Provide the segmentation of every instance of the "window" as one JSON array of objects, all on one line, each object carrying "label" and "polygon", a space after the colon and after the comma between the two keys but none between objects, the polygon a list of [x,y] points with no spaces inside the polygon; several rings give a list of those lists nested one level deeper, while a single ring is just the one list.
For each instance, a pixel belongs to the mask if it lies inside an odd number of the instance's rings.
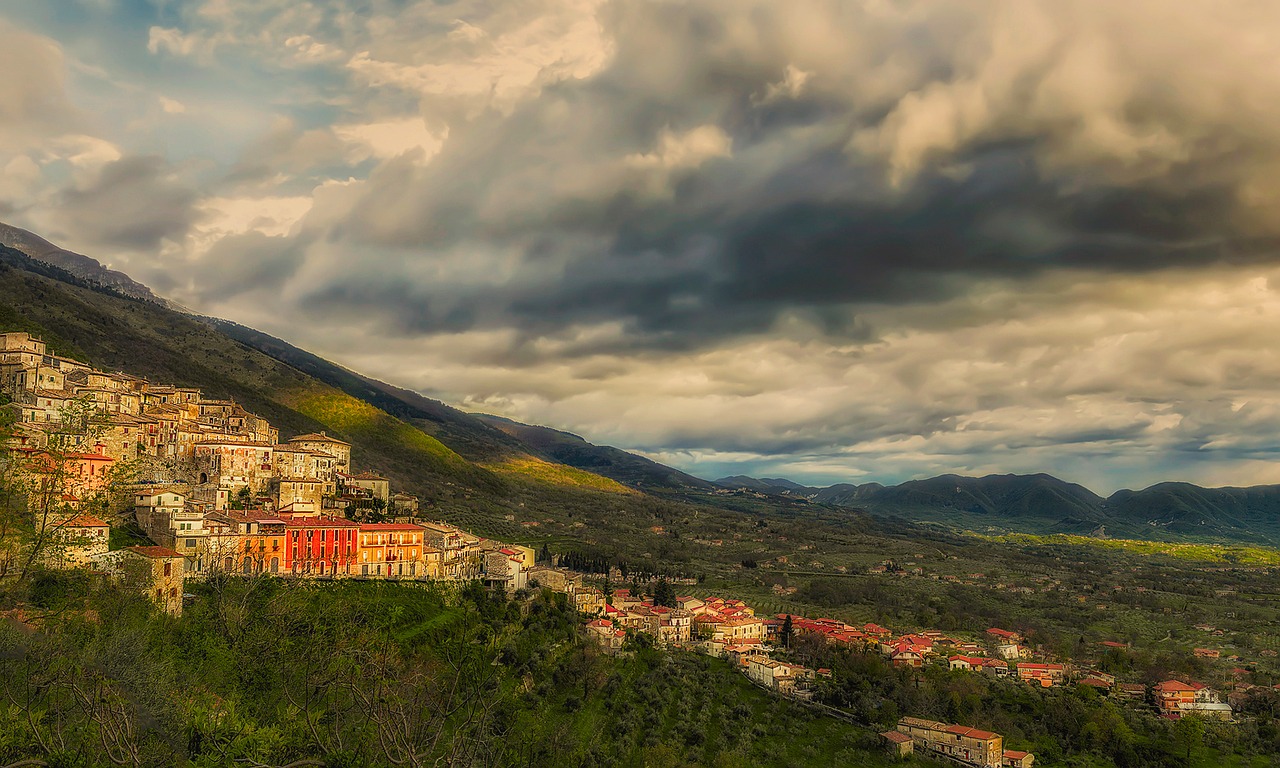
[{"label": "window", "polygon": [[171,576],[172,563],[166,561],[163,565],[163,576],[167,577]]}]

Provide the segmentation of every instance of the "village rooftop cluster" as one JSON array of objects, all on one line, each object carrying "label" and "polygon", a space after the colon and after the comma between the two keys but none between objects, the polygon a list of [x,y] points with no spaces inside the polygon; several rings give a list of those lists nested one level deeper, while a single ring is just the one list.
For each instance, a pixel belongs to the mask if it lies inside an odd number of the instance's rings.
[{"label": "village rooftop cluster", "polygon": [[[388,478],[351,469],[351,444],[322,432],[298,435],[280,443],[278,428],[232,401],[206,398],[198,388],[156,384],[131,374],[102,372],[76,360],[50,354],[45,343],[25,332],[0,333],[0,391],[9,398],[17,420],[8,450],[33,494],[46,496],[36,528],[44,546],[42,561],[54,567],[121,571],[129,562],[150,573],[145,589],[167,612],[181,612],[184,579],[223,574],[267,574],[305,578],[480,579],[514,590],[524,587],[536,559],[533,549],[484,539],[443,522],[417,521],[418,499],[405,493],[393,493]],[[133,518],[155,545],[109,549],[110,523],[88,511],[106,509],[103,497],[109,489],[122,487],[132,496]],[[352,520],[374,515],[378,522]]]}]

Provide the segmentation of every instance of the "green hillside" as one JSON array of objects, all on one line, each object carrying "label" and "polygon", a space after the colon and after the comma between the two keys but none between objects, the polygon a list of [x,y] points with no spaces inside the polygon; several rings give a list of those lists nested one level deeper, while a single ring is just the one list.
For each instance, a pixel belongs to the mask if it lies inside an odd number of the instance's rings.
[{"label": "green hillside", "polygon": [[[284,436],[322,430],[353,443],[355,465],[385,474],[399,487],[418,495],[442,516],[460,516],[483,531],[496,532],[512,509],[565,508],[564,493],[577,494],[569,506],[612,511],[618,497],[604,477],[585,483],[582,472],[563,482],[556,472],[523,473],[513,481],[472,462],[420,428],[225,335],[216,326],[149,301],[132,298],[87,283],[53,267],[34,262],[17,252],[0,246],[0,328],[33,332],[46,340],[57,353],[81,359],[101,369],[128,372],[154,381],[199,387],[212,397],[231,399],[271,420]],[[547,485],[558,486],[551,501],[540,496]],[[516,447],[509,447],[507,457],[520,457]]]}]

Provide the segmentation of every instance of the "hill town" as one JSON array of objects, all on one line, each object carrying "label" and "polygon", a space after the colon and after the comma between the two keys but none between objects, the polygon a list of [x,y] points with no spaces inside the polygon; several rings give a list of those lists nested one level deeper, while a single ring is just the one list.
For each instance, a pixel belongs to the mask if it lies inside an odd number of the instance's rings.
[{"label": "hill town", "polygon": [[[489,588],[517,594],[534,586],[562,594],[581,615],[587,637],[607,654],[626,654],[639,644],[698,651],[724,659],[763,690],[841,717],[814,695],[832,670],[797,663],[792,647],[809,641],[881,656],[895,669],[937,667],[1047,689],[1073,684],[1176,721],[1187,715],[1231,721],[1234,701],[1247,697],[1252,686],[1241,683],[1224,692],[1192,679],[1169,679],[1152,686],[1122,680],[1094,665],[1057,660],[1043,648],[1025,644],[1020,632],[993,627],[974,637],[922,627],[896,632],[871,622],[860,625],[787,613],[761,617],[741,599],[676,594],[666,580],[651,580],[648,590],[609,587],[625,576],[616,570],[603,579],[556,565],[531,547],[487,539],[445,522],[422,519],[417,498],[394,489],[385,477],[353,465],[353,445],[323,432],[298,434],[281,441],[277,428],[234,402],[206,398],[198,388],[156,383],[122,372],[106,372],[50,352],[45,342],[25,332],[0,333],[0,388],[14,417],[9,444],[10,470],[25,488],[39,519],[34,546],[24,553],[11,540],[2,555],[6,570],[37,565],[102,573],[139,589],[167,613],[182,613],[188,580],[260,576],[310,580],[391,580],[411,583],[480,582]],[[885,749],[901,758],[914,753],[968,766],[1031,766],[1034,754],[1005,747],[999,733],[907,715],[881,737]]]}]

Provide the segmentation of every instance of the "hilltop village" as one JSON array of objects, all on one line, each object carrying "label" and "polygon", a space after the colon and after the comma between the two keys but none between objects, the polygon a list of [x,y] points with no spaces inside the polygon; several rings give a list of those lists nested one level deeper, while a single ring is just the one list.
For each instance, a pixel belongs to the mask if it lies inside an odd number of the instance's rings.
[{"label": "hilltop village", "polygon": [[[184,579],[223,574],[268,574],[307,578],[337,578],[483,580],[513,590],[525,587],[535,560],[532,549],[487,540],[445,523],[418,520],[418,499],[393,491],[387,478],[351,467],[351,444],[323,433],[301,434],[280,442],[278,428],[234,402],[207,398],[198,389],[151,382],[129,374],[98,371],[82,362],[50,354],[45,343],[27,333],[0,333],[0,392],[9,400],[16,422],[8,446],[40,510],[36,530],[48,566],[122,571],[129,562],[155,573],[145,589],[167,612],[181,613]],[[154,544],[111,549],[106,494],[127,495],[132,520]]]},{"label": "hilltop village", "polygon": [[[422,520],[417,499],[392,487],[389,479],[353,465],[351,444],[322,432],[295,435],[281,441],[278,428],[232,401],[206,398],[199,389],[158,383],[124,373],[99,371],[79,361],[51,354],[44,342],[23,332],[0,333],[0,390],[15,421],[6,447],[36,509],[41,562],[48,567],[86,569],[137,580],[137,586],[168,613],[182,613],[186,581],[228,575],[269,575],[287,578],[482,581],[492,588],[513,591],[535,586],[563,594],[582,615],[587,635],[608,653],[623,653],[640,643],[699,651],[726,659],[759,687],[821,709],[814,692],[832,672],[796,664],[788,650],[801,639],[882,655],[892,667],[914,669],[932,666],[1044,688],[1076,684],[1176,721],[1188,713],[1209,719],[1231,720],[1233,698],[1248,692],[1240,687],[1222,693],[1194,680],[1167,680],[1153,687],[1121,680],[1094,667],[1058,662],[1013,631],[992,627],[979,637],[955,637],[927,628],[899,633],[870,622],[856,627],[834,619],[784,614],[761,616],[741,600],[608,588],[610,582],[540,561],[532,548],[483,538],[441,521]],[[1033,754],[1005,749],[1001,735],[963,725],[903,716],[896,729],[880,734],[886,749],[898,755],[920,754],[967,766],[1031,766]],[[113,530],[134,524],[152,543],[112,546]]]}]

